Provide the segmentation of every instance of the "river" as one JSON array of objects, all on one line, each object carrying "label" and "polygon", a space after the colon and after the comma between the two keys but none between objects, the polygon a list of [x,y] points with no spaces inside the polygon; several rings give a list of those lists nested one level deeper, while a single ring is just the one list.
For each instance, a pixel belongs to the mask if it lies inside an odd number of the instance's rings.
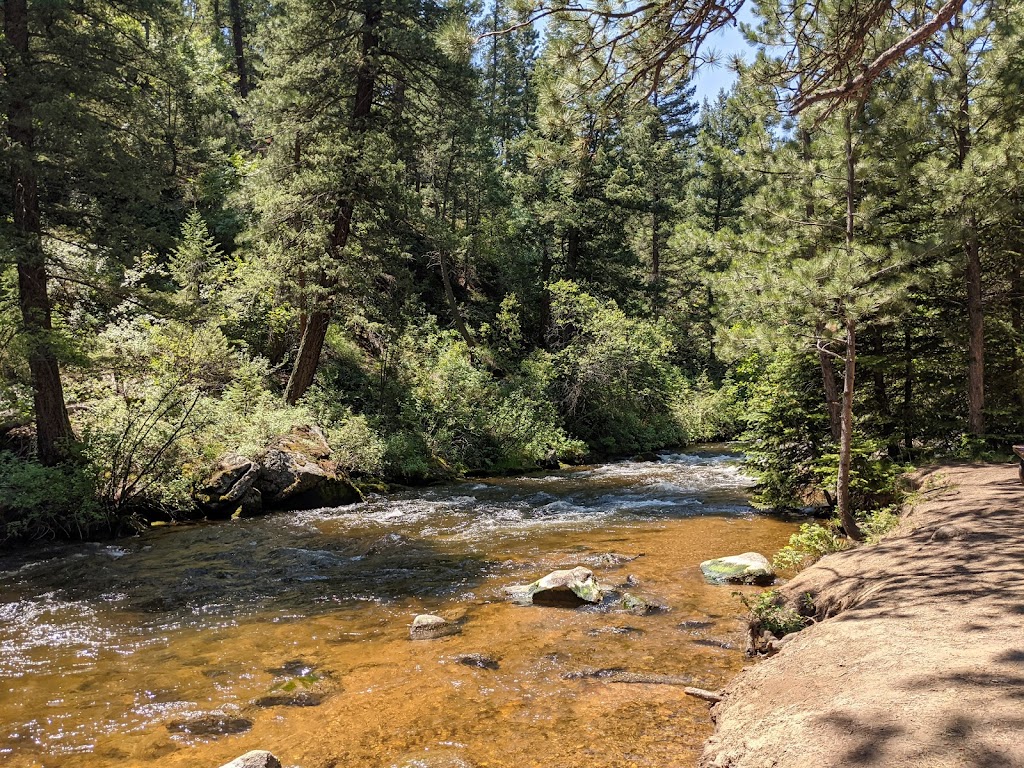
[{"label": "river", "polygon": [[[619,683],[585,673],[606,668],[689,678],[699,687],[717,689],[744,665],[742,607],[732,588],[705,584],[696,565],[704,559],[755,550],[771,554],[784,544],[796,525],[753,511],[746,502],[750,483],[734,454],[714,447],[646,462],[623,462],[520,477],[486,479],[368,499],[366,504],[223,523],[158,529],[114,543],[55,546],[0,559],[0,763],[9,768],[157,765],[213,768],[252,748],[270,749],[287,765],[305,768],[563,768],[692,765],[710,729],[707,706],[673,685]],[[654,615],[517,605],[506,600],[501,589],[577,563],[591,568],[603,585],[637,584],[630,590],[658,600],[670,610]],[[410,641],[408,625],[418,613],[435,613],[462,623],[462,634],[437,640]],[[459,663],[461,654],[486,654],[498,669]],[[640,557],[618,564],[607,553]]]}]

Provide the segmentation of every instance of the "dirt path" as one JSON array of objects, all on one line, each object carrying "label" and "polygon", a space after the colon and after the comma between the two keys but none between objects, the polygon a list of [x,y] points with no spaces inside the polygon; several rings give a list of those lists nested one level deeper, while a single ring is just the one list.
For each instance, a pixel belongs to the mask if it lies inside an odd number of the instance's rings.
[{"label": "dirt path", "polygon": [[795,635],[776,656],[748,668],[727,688],[728,698],[713,710],[718,729],[706,746],[700,768],[776,768],[884,766],[894,768],[1024,768],[1024,491],[1014,465],[934,467],[917,475],[923,484],[921,496],[894,535],[877,545],[830,556],[800,574],[782,589],[788,596],[813,595],[821,615],[834,616]]}]

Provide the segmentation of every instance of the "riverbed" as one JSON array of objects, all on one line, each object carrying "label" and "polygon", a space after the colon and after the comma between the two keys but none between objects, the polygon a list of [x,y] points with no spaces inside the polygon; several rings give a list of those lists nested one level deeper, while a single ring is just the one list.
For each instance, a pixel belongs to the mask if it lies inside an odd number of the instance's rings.
[{"label": "riverbed", "polygon": [[[145,765],[214,767],[252,748],[270,749],[288,766],[384,768],[560,768],[694,765],[710,729],[706,703],[687,697],[678,685],[616,683],[598,670],[623,670],[689,679],[698,687],[718,689],[744,665],[743,608],[733,588],[707,585],[696,567],[702,559],[754,550],[770,554],[782,546],[797,525],[752,510],[739,457],[718,446],[643,462],[622,462],[519,477],[484,479],[372,498],[362,505],[160,530],[113,543],[60,546],[0,559],[0,762],[12,768],[32,766],[71,768]],[[643,617],[622,612],[515,605],[502,590],[574,564],[592,568],[602,585],[627,587],[669,610]],[[419,613],[435,613],[461,624],[461,634],[437,640],[410,641],[409,623]]]}]

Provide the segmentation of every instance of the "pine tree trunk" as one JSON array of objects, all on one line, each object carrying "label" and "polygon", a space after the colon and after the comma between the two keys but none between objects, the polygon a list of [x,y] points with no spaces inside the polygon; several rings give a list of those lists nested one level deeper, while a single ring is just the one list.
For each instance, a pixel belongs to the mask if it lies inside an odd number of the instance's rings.
[{"label": "pine tree trunk", "polygon": [[[968,430],[973,437],[982,437],[985,432],[984,406],[985,402],[984,369],[984,312],[982,295],[982,273],[976,215],[968,211],[964,217],[964,252],[966,259],[965,279],[966,285],[968,324]],[[970,104],[970,82],[968,69],[972,54],[959,12],[951,23],[951,29],[960,34],[962,45],[960,67],[957,80],[958,112],[956,119],[957,167],[962,171],[972,147]]]},{"label": "pine tree trunk", "polygon": [[[381,18],[381,10],[378,4],[372,0],[366,0],[364,7],[364,18],[360,46],[360,63],[357,74],[356,89],[351,120],[352,131],[355,136],[365,134],[368,128],[367,119],[371,113],[377,74],[374,61],[374,54],[378,45],[377,28]],[[321,308],[310,313],[302,335],[294,366],[286,389],[285,401],[293,405],[301,398],[312,383],[318,366],[331,316],[326,309]],[[335,210],[332,232],[328,240],[328,256],[333,260],[341,260],[352,230],[356,202],[351,198],[344,198],[339,201]],[[324,288],[334,287],[325,283]]]},{"label": "pine tree trunk", "polygon": [[450,267],[446,253],[442,249],[439,253],[439,258],[445,295],[451,313],[458,332],[470,349],[475,348],[475,342],[466,325],[461,314],[454,292],[450,274]]},{"label": "pine tree trunk", "polygon": [[[830,432],[833,440],[839,441],[841,436],[841,409],[839,393],[831,355],[823,348],[824,340],[824,326],[820,322],[815,329],[815,342],[822,378],[824,395],[829,418]],[[815,218],[815,208],[812,189],[813,185],[813,178],[808,178],[804,186],[805,208],[806,221],[810,224]],[[801,127],[800,134],[803,161],[809,166],[813,160],[811,131]],[[815,258],[817,247],[812,243],[808,249],[808,258]]]},{"label": "pine tree trunk", "polygon": [[908,328],[904,333],[904,382],[902,412],[903,424],[903,436],[905,452],[908,457],[913,457],[913,420],[914,414],[913,407],[914,373],[913,341],[911,332]]},{"label": "pine tree trunk", "polygon": [[314,311],[308,315],[294,366],[285,393],[285,400],[290,405],[295,405],[306,392],[313,382],[330,322],[330,315],[323,311]]},{"label": "pine tree trunk", "polygon": [[41,239],[41,224],[36,171],[33,155],[35,137],[32,114],[27,0],[7,0],[4,10],[4,28],[9,54],[4,63],[9,99],[7,106],[7,133],[12,146],[10,154],[14,230],[17,241],[15,251],[23,332],[26,338],[36,421],[38,459],[49,466],[59,462],[75,439],[64,400],[60,370],[52,339],[51,307],[47,289],[48,279]]},{"label": "pine tree trunk", "polygon": [[244,31],[244,17],[241,5],[241,0],[230,0],[230,10],[233,47],[238,80],[237,84],[239,94],[244,100],[249,92],[249,81],[245,54]]},{"label": "pine tree trunk", "polygon": [[[842,403],[840,448],[836,498],[837,502],[837,512],[844,529],[849,537],[859,541],[862,537],[853,514],[850,489],[852,459],[853,403],[855,387],[856,339],[856,319],[850,316],[846,307],[840,306],[840,316],[844,318],[846,335],[843,398]],[[846,202],[846,248],[852,251],[854,243],[855,182],[856,160],[853,147],[852,110],[847,110],[845,117]]]},{"label": "pine tree trunk", "polygon": [[849,537],[859,541],[863,538],[854,517],[851,503],[850,484],[852,461],[853,408],[856,348],[856,321],[848,317],[846,321],[847,338],[846,342],[839,464],[836,494],[837,512],[844,529]]},{"label": "pine tree trunk", "polygon": [[980,437],[985,433],[984,405],[985,401],[984,372],[984,314],[982,294],[982,274],[975,216],[967,216],[966,254],[967,258],[966,274],[969,343],[968,398],[969,414],[968,425],[971,436]]},{"label": "pine tree trunk", "polygon": [[579,245],[579,230],[575,227],[570,227],[567,234],[566,261],[566,271],[568,280],[575,280],[577,276]]},{"label": "pine tree trunk", "polygon": [[826,404],[829,417],[830,432],[834,440],[838,441],[841,436],[841,408],[839,391],[831,355],[822,348],[824,328],[820,323],[816,329],[816,346],[821,371]]}]

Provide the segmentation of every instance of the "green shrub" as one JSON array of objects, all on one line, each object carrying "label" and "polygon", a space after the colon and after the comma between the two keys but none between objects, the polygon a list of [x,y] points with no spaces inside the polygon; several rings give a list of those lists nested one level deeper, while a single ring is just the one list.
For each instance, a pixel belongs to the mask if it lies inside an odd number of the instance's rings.
[{"label": "green shrub", "polygon": [[865,536],[868,543],[875,543],[895,528],[900,523],[899,508],[896,504],[857,514],[858,526]]},{"label": "green shrub", "polygon": [[798,532],[791,535],[789,543],[778,552],[773,559],[774,566],[779,569],[799,569],[807,566],[826,555],[848,548],[848,540],[839,533],[838,521],[834,520],[824,524],[814,523],[805,523],[801,525]]},{"label": "green shrub", "polygon": [[602,302],[581,290],[574,282],[562,281],[549,286],[552,298],[550,341],[554,371],[554,393],[569,433],[582,439],[594,450],[603,453],[630,453],[686,443],[687,435],[677,410],[687,384],[680,371],[670,361],[672,346],[664,327],[660,324],[628,316],[612,301]]},{"label": "green shrub", "polygon": [[0,543],[25,539],[81,539],[110,534],[118,529],[122,522],[119,517],[99,502],[96,491],[97,478],[91,465],[87,463],[70,463],[56,467],[45,467],[37,463],[20,458],[9,452],[0,452]]},{"label": "green shrub", "polygon": [[775,590],[766,590],[752,599],[741,593],[735,593],[750,612],[753,621],[762,629],[767,630],[778,637],[797,632],[809,625],[810,620],[786,604],[779,592]]}]

